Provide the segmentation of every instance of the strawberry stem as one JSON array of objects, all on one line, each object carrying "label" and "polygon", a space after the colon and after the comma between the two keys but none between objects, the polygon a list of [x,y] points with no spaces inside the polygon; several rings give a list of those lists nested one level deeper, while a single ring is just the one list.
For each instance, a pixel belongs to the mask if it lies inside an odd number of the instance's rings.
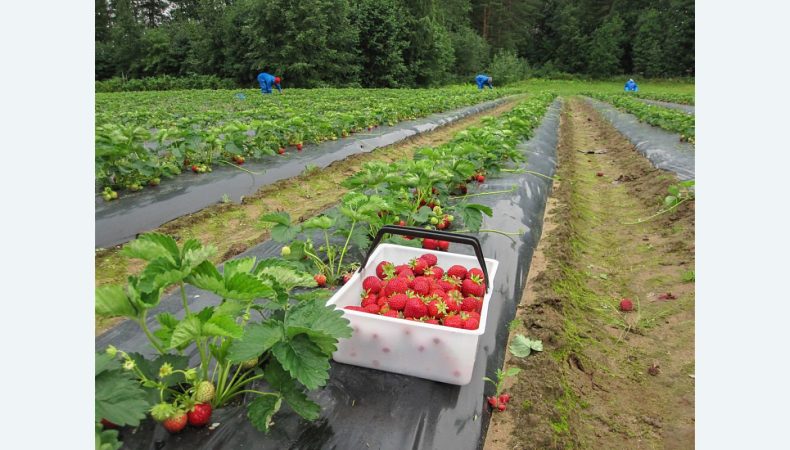
[{"label": "strawberry stem", "polygon": [[264,173],[262,172],[254,172],[244,168],[225,160],[218,160],[218,162],[224,163],[234,167],[245,172],[249,173],[253,175],[260,175]]},{"label": "strawberry stem", "polygon": [[648,221],[660,215],[671,211],[677,208],[681,204],[690,199],[685,197],[684,199],[670,207],[666,209],[660,211],[644,219],[640,219],[636,221],[632,222],[622,222],[623,225],[631,225],[643,223]]},{"label": "strawberry stem", "polygon": [[482,192],[471,194],[466,194],[462,196],[455,196],[449,198],[451,199],[464,199],[470,197],[482,196],[487,195],[493,195],[507,193],[511,193],[516,191],[517,187],[518,186],[514,185],[509,189],[505,190],[495,191]]}]

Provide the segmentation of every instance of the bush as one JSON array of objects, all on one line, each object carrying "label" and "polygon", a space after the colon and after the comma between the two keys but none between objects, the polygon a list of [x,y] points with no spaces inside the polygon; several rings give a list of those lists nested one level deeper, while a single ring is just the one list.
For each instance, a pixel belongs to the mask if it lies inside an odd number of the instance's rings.
[{"label": "bush", "polygon": [[237,83],[232,80],[222,79],[214,75],[192,75],[184,77],[175,77],[167,75],[162,76],[133,79],[114,78],[96,82],[95,87],[96,92],[113,92],[146,91],[185,90],[200,89],[235,89],[239,87]]},{"label": "bush", "polygon": [[529,73],[529,67],[525,58],[519,58],[513,51],[500,50],[493,58],[489,66],[488,73],[495,81],[499,85],[504,85],[526,79]]}]

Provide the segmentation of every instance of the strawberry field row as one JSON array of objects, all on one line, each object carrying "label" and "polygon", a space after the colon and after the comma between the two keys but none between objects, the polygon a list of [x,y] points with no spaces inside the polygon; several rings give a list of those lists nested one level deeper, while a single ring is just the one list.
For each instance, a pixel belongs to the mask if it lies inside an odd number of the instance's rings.
[{"label": "strawberry field row", "polygon": [[659,106],[649,105],[629,97],[628,95],[620,94],[615,95],[595,93],[585,93],[585,95],[610,103],[618,108],[636,116],[639,120],[675,133],[679,133],[681,141],[687,141],[693,144],[695,139],[695,116],[687,113]]},{"label": "strawberry field row", "polygon": [[237,92],[221,91],[144,92],[103,94],[96,95],[96,142],[95,161],[96,179],[107,201],[116,198],[118,189],[140,190],[146,185],[156,186],[164,178],[174,176],[186,169],[199,173],[207,171],[220,160],[242,165],[247,157],[257,158],[284,152],[286,146],[295,146],[300,152],[303,144],[334,140],[354,133],[371,131],[380,125],[388,125],[503,96],[518,91],[511,88],[480,93],[460,86],[426,90],[347,89],[289,90],[287,95],[262,96],[256,91]]},{"label": "strawberry field row", "polygon": [[695,98],[694,94],[689,94],[657,91],[659,92],[652,91],[654,92],[637,92],[629,94],[636,97],[650,100],[654,100],[667,102],[688,105],[695,105]]},{"label": "strawberry field row", "polygon": [[[96,289],[96,314],[102,316],[124,316],[135,322],[150,343],[150,349],[134,349],[142,353],[126,352],[113,346],[96,357],[96,413],[104,425],[136,426],[149,414],[171,432],[180,431],[188,422],[196,427],[211,423],[211,411],[249,393],[247,415],[254,428],[267,433],[284,401],[302,418],[315,421],[320,415],[320,406],[307,397],[306,392],[325,385],[329,377],[329,360],[339,340],[353,333],[342,313],[325,304],[329,290],[301,291],[296,289],[343,283],[344,275],[359,264],[350,260],[367,248],[370,239],[384,224],[397,223],[430,228],[480,230],[483,214],[492,215],[491,208],[468,201],[475,195],[467,192],[469,182],[482,182],[526,158],[516,145],[531,136],[555,95],[539,93],[499,118],[487,118],[482,126],[460,131],[449,144],[419,150],[414,159],[390,163],[371,163],[346,183],[353,189],[332,212],[296,224],[284,213],[266,214],[260,219],[274,224],[271,238],[286,244],[280,257],[257,261],[253,256],[226,262],[221,273],[208,259],[215,249],[192,239],[180,246],[170,237],[152,232],[124,246],[123,255],[146,262],[140,275],[130,277],[126,286],[103,286]],[[159,307],[163,293],[173,288],[180,294],[185,315],[181,319]],[[402,244],[435,248],[440,242],[394,240]],[[189,301],[205,303],[206,296],[217,299],[201,309]],[[187,286],[210,295],[186,295]],[[268,382],[264,392],[257,383],[260,379]],[[193,363],[184,351],[192,351]],[[141,355],[155,353],[153,360]]]}]

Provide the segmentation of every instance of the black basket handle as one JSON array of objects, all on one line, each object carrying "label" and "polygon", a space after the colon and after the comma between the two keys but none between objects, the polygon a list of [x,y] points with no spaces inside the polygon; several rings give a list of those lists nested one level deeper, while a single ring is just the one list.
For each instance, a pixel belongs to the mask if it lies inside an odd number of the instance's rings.
[{"label": "black basket handle", "polygon": [[490,284],[485,261],[479,240],[475,237],[467,235],[449,232],[414,227],[390,225],[385,225],[379,229],[366,254],[359,270],[361,272],[367,264],[370,256],[374,250],[379,244],[384,234],[392,234],[422,238],[428,238],[469,245],[473,247],[474,251],[484,275],[487,293]]}]

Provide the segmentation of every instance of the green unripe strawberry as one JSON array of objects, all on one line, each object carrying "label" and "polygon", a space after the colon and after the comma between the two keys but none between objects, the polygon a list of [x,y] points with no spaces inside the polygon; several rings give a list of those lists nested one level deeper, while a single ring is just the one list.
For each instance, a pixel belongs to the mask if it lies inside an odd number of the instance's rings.
[{"label": "green unripe strawberry", "polygon": [[101,195],[105,201],[109,201],[113,200],[113,199],[112,195],[108,193],[105,193]]},{"label": "green unripe strawberry", "polygon": [[117,199],[118,197],[118,193],[115,191],[111,191],[112,199]]},{"label": "green unripe strawberry", "polygon": [[281,250],[281,256],[287,256],[291,254],[291,250],[290,247],[286,246],[283,246]]},{"label": "green unripe strawberry", "polygon": [[241,363],[241,366],[243,370],[248,370],[253,368],[257,366],[258,364],[258,358],[256,357],[257,358],[252,358]]},{"label": "green unripe strawberry", "polygon": [[439,220],[437,219],[439,218],[433,217],[430,219],[430,223],[434,225],[438,224]]},{"label": "green unripe strawberry", "polygon": [[215,395],[215,388],[213,384],[209,381],[204,381],[199,382],[196,387],[195,392],[195,400],[199,403],[206,403],[212,401]]}]

